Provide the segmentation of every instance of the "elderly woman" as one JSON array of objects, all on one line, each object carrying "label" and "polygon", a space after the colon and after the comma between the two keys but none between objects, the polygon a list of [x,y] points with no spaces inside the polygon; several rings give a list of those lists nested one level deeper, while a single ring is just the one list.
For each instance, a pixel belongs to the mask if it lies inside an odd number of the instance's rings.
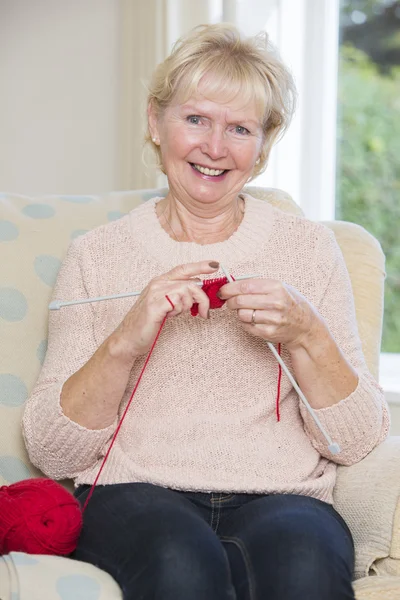
[{"label": "elderly woman", "polygon": [[[125,599],[178,600],[298,600],[352,600],[353,543],[350,531],[331,503],[337,464],[350,465],[362,459],[388,435],[389,417],[382,391],[366,367],[357,330],[351,287],[344,261],[332,232],[322,225],[278,210],[242,191],[245,184],[265,168],[272,144],[289,123],[295,95],[290,75],[262,37],[242,39],[235,28],[226,24],[199,27],[176,44],[170,56],[157,68],[149,89],[148,132],[170,186],[166,197],[149,200],[119,220],[93,230],[70,244],[53,297],[66,300],[143,290],[139,298],[78,305],[51,314],[49,345],[44,367],[24,413],[24,433],[31,460],[51,478],[74,478],[77,498],[84,504],[162,321],[167,320],[86,511],[83,531],[74,557],[107,570],[120,585]],[[287,376],[279,377],[279,366],[266,341],[281,347],[283,358],[326,431],[341,448],[335,455]],[[220,263],[235,277],[254,274],[250,279],[225,284],[218,292],[225,305],[218,310],[209,310],[209,297],[197,282],[221,276]],[[199,317],[191,316],[192,305],[198,305]]]}]

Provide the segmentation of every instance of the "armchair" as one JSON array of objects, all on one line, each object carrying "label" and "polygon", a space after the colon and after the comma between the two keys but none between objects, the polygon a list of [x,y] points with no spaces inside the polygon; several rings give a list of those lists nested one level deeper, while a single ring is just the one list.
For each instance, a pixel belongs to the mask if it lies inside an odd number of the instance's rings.
[{"label": "armchair", "polygon": [[[150,197],[166,194],[164,189],[116,192],[101,196],[48,196],[34,198],[12,194],[0,194],[0,378],[0,485],[6,485],[22,479],[41,475],[30,463],[23,444],[20,422],[23,405],[40,370],[46,350],[47,320],[48,303],[60,264],[71,239],[108,221],[119,218]],[[391,437],[353,467],[339,467],[334,501],[335,507],[344,517],[352,531],[356,546],[355,587],[358,600],[398,600],[400,596],[400,437]],[[65,558],[12,553],[0,558],[0,600],[46,600],[88,598],[99,600],[116,600],[122,597],[121,591],[109,575],[90,565]],[[345,258],[352,282],[360,335],[366,359],[373,374],[377,377],[382,324],[384,267],[384,257],[378,241],[358,225],[341,222],[325,222],[327,226],[333,229]],[[287,194],[279,190],[250,187],[246,190],[254,196],[272,203],[282,210],[302,214],[300,209]]]}]

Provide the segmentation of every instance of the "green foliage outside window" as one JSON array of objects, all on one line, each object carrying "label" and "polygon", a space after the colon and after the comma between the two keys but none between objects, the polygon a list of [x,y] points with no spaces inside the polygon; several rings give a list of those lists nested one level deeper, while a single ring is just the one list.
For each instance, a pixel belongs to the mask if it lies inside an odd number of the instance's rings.
[{"label": "green foliage outside window", "polygon": [[384,326],[382,352],[400,352],[400,67],[382,70],[362,51],[346,43],[340,47],[339,93],[337,205],[335,218],[354,222],[363,226],[379,240],[386,256],[386,281]]}]

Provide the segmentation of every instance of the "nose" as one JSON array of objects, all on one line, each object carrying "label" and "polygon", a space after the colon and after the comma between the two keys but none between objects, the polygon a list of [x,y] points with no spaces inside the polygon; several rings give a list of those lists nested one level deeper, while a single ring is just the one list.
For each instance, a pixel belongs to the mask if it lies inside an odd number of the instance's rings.
[{"label": "nose", "polygon": [[214,128],[208,132],[201,146],[201,149],[203,153],[208,155],[212,160],[217,160],[221,158],[225,158],[228,154],[228,149],[226,140],[223,132],[218,128]]}]

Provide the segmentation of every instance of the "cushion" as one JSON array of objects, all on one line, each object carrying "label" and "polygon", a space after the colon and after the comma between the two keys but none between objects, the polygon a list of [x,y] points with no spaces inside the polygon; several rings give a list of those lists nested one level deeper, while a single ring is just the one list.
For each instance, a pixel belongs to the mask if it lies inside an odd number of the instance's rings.
[{"label": "cushion", "polygon": [[13,552],[8,555],[0,557],[0,600],[123,600],[122,592],[111,576],[91,564],[66,558],[46,555],[31,555],[19,552]]},{"label": "cushion", "polygon": [[393,520],[392,534],[389,552],[388,555],[377,560],[372,564],[370,570],[373,574],[381,576],[390,575],[395,575],[400,577],[400,500],[398,500]]},{"label": "cushion", "polygon": [[356,596],[356,600],[399,600],[400,596],[400,577],[394,577],[385,576],[381,577],[366,577],[355,582],[353,586]]},{"label": "cushion", "polygon": [[400,437],[389,437],[360,462],[349,467],[339,467],[337,473],[337,481],[334,491],[334,507],[344,518],[352,533],[356,549],[355,579],[371,574],[397,574],[400,578],[400,564],[399,555],[400,539],[399,516],[400,479],[398,475],[400,462]]}]

